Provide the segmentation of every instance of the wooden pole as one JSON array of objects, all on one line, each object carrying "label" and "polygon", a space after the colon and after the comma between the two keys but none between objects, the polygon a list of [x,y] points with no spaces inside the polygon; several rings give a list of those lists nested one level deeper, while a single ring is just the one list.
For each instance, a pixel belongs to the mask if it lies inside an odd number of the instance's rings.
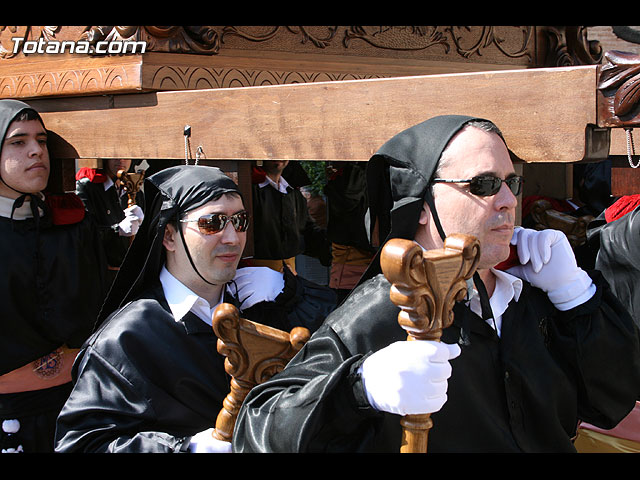
[{"label": "wooden pole", "polygon": [[[453,307],[456,301],[464,300],[467,289],[467,281],[475,271],[480,254],[479,241],[473,236],[455,234],[446,238],[443,249],[425,251],[415,242],[403,239],[391,239],[383,248],[381,255],[381,265],[383,273],[391,284],[390,295],[391,301],[402,309],[398,315],[398,322],[408,333],[407,341],[422,340],[431,340],[440,341],[443,329],[451,325],[453,318]],[[401,453],[427,453],[428,432],[434,424],[429,414],[407,415],[401,421],[403,432]]]}]

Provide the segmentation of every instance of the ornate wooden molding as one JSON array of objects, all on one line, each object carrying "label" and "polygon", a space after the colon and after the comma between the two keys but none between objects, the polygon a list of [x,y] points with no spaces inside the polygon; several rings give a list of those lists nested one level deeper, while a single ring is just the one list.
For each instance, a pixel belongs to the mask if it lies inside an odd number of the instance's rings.
[{"label": "ornate wooden molding", "polygon": [[550,26],[540,28],[542,49],[542,58],[539,62],[540,66],[557,67],[598,64],[601,60],[603,53],[599,42],[595,41],[591,41],[587,39],[588,27],[582,26],[568,26],[564,27]]},{"label": "ornate wooden molding", "polygon": [[64,27],[19,26],[15,27],[0,27],[0,59],[8,59],[20,55],[20,51],[14,52],[12,38],[56,40],[87,41],[92,44],[102,41],[106,42],[128,40],[147,42],[147,51],[215,55],[223,50],[252,48],[276,50],[295,53],[324,52],[377,56],[388,52],[396,58],[442,59],[464,61],[490,56],[489,62],[514,63],[531,66],[535,52],[534,32],[537,27],[525,26],[478,26],[470,27],[448,26],[106,26]]},{"label": "ornate wooden molding", "polygon": [[603,64],[599,68],[598,83],[597,87],[598,93],[598,107],[599,125],[609,127],[631,127],[640,125],[640,56],[623,52],[612,51],[606,53]]}]

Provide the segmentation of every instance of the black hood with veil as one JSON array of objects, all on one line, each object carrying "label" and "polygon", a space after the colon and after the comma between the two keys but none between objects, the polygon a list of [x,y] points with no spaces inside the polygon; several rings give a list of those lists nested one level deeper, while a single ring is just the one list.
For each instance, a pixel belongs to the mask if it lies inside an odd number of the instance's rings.
[{"label": "black hood with veil", "polygon": [[144,183],[145,205],[145,217],[128,251],[99,315],[99,323],[120,307],[132,300],[148,286],[158,281],[160,272],[165,260],[165,251],[162,245],[166,224],[176,222],[187,212],[200,207],[226,193],[235,193],[242,196],[237,184],[217,167],[207,166],[182,165],[164,169],[145,179]]},{"label": "black hood with veil", "polygon": [[[440,226],[438,216],[431,197],[431,181],[436,170],[442,153],[455,134],[471,121],[485,121],[480,118],[458,115],[447,115],[434,117],[398,133],[384,144],[370,159],[367,166],[367,183],[369,206],[366,218],[368,235],[371,243],[376,221],[380,247],[393,238],[414,239],[417,230],[419,217],[425,201],[428,203],[433,217],[444,241],[445,233]],[[381,247],[360,281],[360,283],[376,275],[381,273],[380,260]]]},{"label": "black hood with veil", "polygon": [[[386,242],[393,238],[414,239],[423,205],[426,201],[443,242],[448,233],[460,233],[443,231],[435,206],[431,190],[432,181],[443,152],[453,137],[468,123],[486,121],[482,118],[459,115],[444,115],[431,118],[399,133],[386,142],[370,159],[367,166],[367,184],[369,207],[366,218],[369,241],[373,243],[374,226],[377,226],[380,247],[371,263],[359,281],[359,284],[381,273],[380,257],[382,249]],[[473,275],[473,281],[479,293],[483,319],[487,320],[493,317],[486,289],[477,272]],[[462,328],[460,344],[469,345],[468,324]]]}]

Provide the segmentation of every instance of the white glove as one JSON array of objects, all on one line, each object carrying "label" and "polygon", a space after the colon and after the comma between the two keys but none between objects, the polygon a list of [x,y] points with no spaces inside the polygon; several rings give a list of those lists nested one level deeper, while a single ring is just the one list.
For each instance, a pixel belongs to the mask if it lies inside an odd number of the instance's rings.
[{"label": "white glove", "polygon": [[452,368],[449,361],[459,355],[461,351],[457,344],[449,344],[433,341],[398,341],[374,353],[363,362],[360,372],[369,402],[375,409],[401,415],[433,413],[441,409],[447,399],[448,379],[451,375]]},{"label": "white glove", "polygon": [[143,220],[144,216],[142,209],[139,206],[135,205],[124,210],[125,217],[118,225],[119,236],[129,237],[136,234]]},{"label": "white glove", "polygon": [[564,233],[551,229],[547,229],[539,231],[517,227],[510,243],[517,246],[518,255],[521,265],[515,266],[507,270],[511,274],[523,279],[546,292],[549,298],[559,310],[567,310],[583,303],[593,296],[596,290],[595,286],[587,273],[577,266],[574,253]]},{"label": "white glove", "polygon": [[192,453],[232,453],[232,447],[230,442],[222,441],[213,437],[213,428],[200,432],[192,437],[189,447],[189,451]]},{"label": "white glove", "polygon": [[283,273],[275,271],[267,267],[245,267],[237,270],[234,279],[235,284],[237,288],[236,296],[241,303],[241,308],[246,309],[262,301],[273,301],[283,291],[285,283]]},{"label": "white glove", "polygon": [[126,216],[118,225],[118,232],[120,236],[129,237],[134,236],[137,232],[139,228],[140,224],[139,219],[135,216]]},{"label": "white glove", "polygon": [[140,206],[136,205],[132,205],[134,206],[129,207],[124,210],[125,216],[134,216],[138,218],[141,224],[144,219],[144,215],[143,211]]}]

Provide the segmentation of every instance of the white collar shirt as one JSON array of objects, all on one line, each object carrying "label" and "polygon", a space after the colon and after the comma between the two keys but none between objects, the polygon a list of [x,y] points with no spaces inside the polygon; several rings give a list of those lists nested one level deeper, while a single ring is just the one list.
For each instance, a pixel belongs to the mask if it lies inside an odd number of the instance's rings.
[{"label": "white collar shirt", "polygon": [[[16,209],[13,213],[13,220],[22,220],[34,217],[33,216],[31,209],[30,201],[25,201],[22,206]],[[12,211],[15,200],[11,198],[0,196],[0,216],[8,218],[11,218]],[[44,200],[45,196],[41,193],[37,193],[39,197]],[[39,210],[41,216],[45,213],[39,208]]]},{"label": "white collar shirt", "polygon": [[163,266],[159,276],[165,297],[175,320],[180,321],[190,311],[206,323],[212,325],[212,316],[215,309],[223,300],[224,292],[223,292],[217,304],[211,306],[208,301],[200,297],[192,291],[177,279]]},{"label": "white collar shirt", "polygon": [[[490,298],[490,304],[494,319],[487,319],[487,323],[491,326],[496,329],[498,336],[501,336],[501,328],[502,316],[508,307],[509,303],[513,300],[518,301],[522,290],[523,285],[522,280],[506,272],[498,270],[492,268],[491,270],[496,277],[496,284],[493,293]],[[474,288],[468,304],[471,310],[481,317],[481,308],[479,294]]]},{"label": "white collar shirt", "polygon": [[270,185],[271,186],[282,193],[287,195],[287,188],[289,185],[287,181],[281,176],[278,184],[272,179],[268,176],[266,176],[264,181],[259,184],[260,189]]}]

